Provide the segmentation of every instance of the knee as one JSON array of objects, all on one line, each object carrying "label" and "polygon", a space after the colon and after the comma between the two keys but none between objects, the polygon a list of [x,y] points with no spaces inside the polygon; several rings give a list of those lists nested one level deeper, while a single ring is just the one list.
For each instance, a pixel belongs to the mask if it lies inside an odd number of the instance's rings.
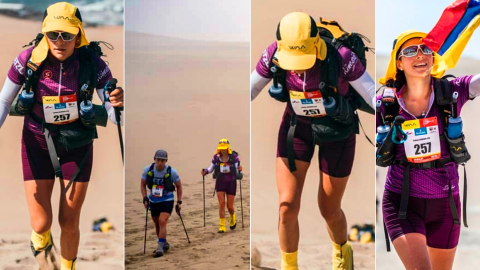
[{"label": "knee", "polygon": [[70,216],[62,215],[59,218],[59,224],[63,233],[74,233],[78,231],[79,229],[79,220],[76,218]]},{"label": "knee", "polygon": [[234,208],[233,205],[228,205],[227,207],[229,212],[233,213],[234,212]]},{"label": "knee", "polygon": [[160,218],[159,221],[160,226],[165,227],[167,224],[168,219],[166,218]]},{"label": "knee", "polygon": [[35,220],[31,222],[32,228],[32,230],[36,232],[37,234],[41,234],[44,233],[50,229],[52,224],[52,219],[47,217],[43,218],[38,218]]},{"label": "knee", "polygon": [[342,212],[340,208],[335,208],[329,207],[322,205],[320,205],[320,211],[323,218],[327,221],[334,220],[338,218],[338,217],[342,215]]},{"label": "knee", "polygon": [[296,221],[299,213],[299,205],[292,203],[286,202],[282,202],[279,209],[280,221],[281,223],[285,223],[289,222]]}]

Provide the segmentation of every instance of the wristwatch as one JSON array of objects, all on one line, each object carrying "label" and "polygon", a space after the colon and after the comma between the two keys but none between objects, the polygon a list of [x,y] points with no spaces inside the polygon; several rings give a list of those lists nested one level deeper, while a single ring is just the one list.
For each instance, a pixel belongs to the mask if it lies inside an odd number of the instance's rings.
[{"label": "wristwatch", "polygon": [[181,206],[182,202],[181,200],[177,200],[177,204],[180,204]]}]

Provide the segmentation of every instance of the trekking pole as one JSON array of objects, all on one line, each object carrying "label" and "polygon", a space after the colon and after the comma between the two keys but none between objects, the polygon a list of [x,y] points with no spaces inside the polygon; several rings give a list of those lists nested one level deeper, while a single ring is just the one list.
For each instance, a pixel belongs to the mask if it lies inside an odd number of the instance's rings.
[{"label": "trekking pole", "polygon": [[187,231],[184,224],[182,217],[180,213],[177,213],[179,216],[181,220],[182,224],[184,228],[184,230],[186,234],[189,245],[190,243],[190,242]]},{"label": "trekking pole", "polygon": [[213,198],[215,195],[216,190],[215,188],[212,196]]},{"label": "trekking pole", "polygon": [[241,204],[241,208],[242,224],[242,229],[244,228],[244,224],[243,211],[243,206],[242,191],[242,186],[241,184],[242,180],[239,180],[240,184],[240,190]]},{"label": "trekking pole", "polygon": [[[123,107],[114,107],[115,113],[116,122],[119,136],[120,145],[122,157],[122,161],[124,164],[124,153],[123,138],[121,128],[121,113],[119,112],[123,111]],[[117,80],[118,79],[112,78],[113,79],[109,80],[105,86],[105,90],[109,92],[110,95],[116,88]]]},{"label": "trekking pole", "polygon": [[145,231],[144,246],[144,255],[146,251],[146,241],[147,233],[148,217],[148,211],[149,207],[147,205],[146,212],[146,220]]},{"label": "trekking pole", "polygon": [[[206,212],[205,207],[205,177],[203,174],[203,195],[204,209],[204,227],[206,226],[205,219],[206,214],[205,213],[206,213],[205,210]],[[183,221],[182,222],[183,224]]]}]

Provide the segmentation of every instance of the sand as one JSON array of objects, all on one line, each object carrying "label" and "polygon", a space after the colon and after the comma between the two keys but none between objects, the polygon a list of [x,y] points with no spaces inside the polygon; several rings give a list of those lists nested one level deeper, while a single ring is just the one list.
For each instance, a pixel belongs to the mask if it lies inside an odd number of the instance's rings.
[{"label": "sand", "polygon": [[[197,42],[172,38],[126,32],[126,59],[127,87],[135,90],[135,95],[127,95],[128,103],[126,141],[126,207],[125,211],[126,231],[126,269],[168,268],[173,269],[249,269],[250,217],[249,211],[250,207],[250,145],[248,79],[248,43]],[[152,253],[156,245],[153,221],[148,220],[147,254],[143,255],[145,219],[145,212],[140,191],[141,174],[145,166],[151,164],[154,153],[159,148],[167,149],[169,156],[169,164],[178,170],[184,191],[182,216],[192,244],[188,244],[180,218],[174,212],[169,221],[167,229],[167,240],[172,246],[172,250],[163,257],[154,259]],[[218,235],[218,203],[216,198],[212,198],[214,183],[210,175],[206,179],[206,228],[203,224],[203,191],[200,170],[209,165],[220,138],[228,138],[233,149],[239,152],[245,176],[242,182],[244,229],[241,225],[241,208],[238,188],[235,202],[238,224],[235,233],[229,230],[223,235]]]},{"label": "sand", "polygon": [[[277,234],[278,208],[278,196],[275,180],[275,158],[278,128],[285,105],[270,98],[266,87],[251,105],[252,147],[252,176],[254,180],[252,184],[252,244],[257,247],[261,254],[263,267],[280,269],[280,252]],[[253,70],[264,49],[275,40],[275,33],[279,20],[290,11],[305,11],[317,20],[321,16],[326,19],[333,19],[338,21],[344,29],[364,34],[372,40],[371,48],[375,46],[374,19],[374,1],[361,2],[349,1],[310,1],[306,2],[278,1],[252,1],[252,31],[251,70]],[[303,269],[331,269],[331,245],[324,223],[317,206],[317,193],[319,180],[318,163],[315,153],[306,181],[307,185],[303,191],[301,212],[299,217],[301,234],[299,253],[299,266]],[[342,207],[347,217],[348,226],[367,221],[374,222],[375,216],[375,195],[374,147],[369,144],[362,133],[357,138],[356,156],[351,177],[344,196]],[[374,244],[354,245],[355,269],[374,269]],[[368,136],[373,139],[375,131],[374,117],[361,112],[360,117]],[[375,69],[375,56],[368,52],[368,72],[373,78]],[[362,20],[358,20],[360,13]]]},{"label": "sand", "polygon": [[[88,194],[82,210],[82,214],[80,222],[81,240],[78,256],[77,269],[123,269],[123,197],[124,193],[123,180],[123,170],[116,125],[109,123],[107,128],[99,128],[99,139],[95,142],[94,153],[94,165]],[[29,244],[31,231],[28,210],[24,193],[20,151],[21,132],[24,118],[8,116],[0,131],[0,148],[2,152],[0,159],[1,168],[0,181],[2,185],[0,192],[1,203],[0,210],[2,217],[0,224],[0,269],[37,269],[36,262],[32,256]],[[0,16],[0,26],[3,36],[0,67],[4,75],[0,79],[3,85],[7,72],[16,56],[23,50],[22,46],[30,42],[41,29],[41,23]],[[91,40],[100,40],[107,41],[115,47],[114,51],[105,50],[108,56],[105,60],[109,62],[113,74],[119,81],[119,86],[123,86],[123,27],[86,28],[87,37]],[[108,234],[91,233],[92,220],[103,216],[107,217],[117,230]],[[54,219],[52,230],[55,242],[59,243],[60,230],[57,220],[58,213],[59,189],[57,185],[52,198]],[[95,96],[94,100],[99,104],[99,99]]]},{"label": "sand", "polygon": [[[477,104],[478,100],[468,102],[462,109],[463,131],[466,137],[467,146],[472,158],[467,164],[468,186],[468,200],[467,205],[468,229],[462,226],[460,238],[456,253],[453,269],[478,269],[480,266],[480,259],[478,256],[480,233],[480,197],[474,195],[480,189],[480,184],[477,180],[478,170],[480,167],[480,144],[475,139],[480,133],[480,128],[478,125],[478,120],[475,118],[478,113]],[[377,226],[377,262],[376,269],[386,269],[390,270],[405,269],[398,256],[394,251],[387,253],[382,221],[381,207],[379,207],[379,212]],[[445,74],[452,74],[458,76],[477,74],[480,61],[473,59],[464,57],[459,60],[456,68],[449,71]],[[387,169],[378,167],[377,188],[377,196],[381,203]],[[377,79],[384,75],[390,58],[384,54],[377,57]],[[463,168],[460,168],[460,190],[463,195]]]}]

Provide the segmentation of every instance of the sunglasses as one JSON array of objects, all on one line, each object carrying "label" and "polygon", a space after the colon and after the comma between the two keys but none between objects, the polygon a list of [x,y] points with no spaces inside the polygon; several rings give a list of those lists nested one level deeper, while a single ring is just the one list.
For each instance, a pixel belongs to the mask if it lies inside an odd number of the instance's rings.
[{"label": "sunglasses", "polygon": [[167,162],[167,159],[158,158],[154,159],[159,162]]},{"label": "sunglasses", "polygon": [[421,45],[415,45],[409,46],[403,49],[400,54],[397,60],[399,60],[402,56],[409,57],[413,57],[417,55],[419,50],[425,55],[432,55],[433,53],[433,51],[425,45],[423,44],[419,44]]},{"label": "sunglasses", "polygon": [[57,41],[60,37],[64,40],[62,41],[72,41],[77,35],[78,34],[73,34],[66,32],[55,32],[51,31],[53,32],[47,32],[45,33],[47,37],[50,41]]}]

